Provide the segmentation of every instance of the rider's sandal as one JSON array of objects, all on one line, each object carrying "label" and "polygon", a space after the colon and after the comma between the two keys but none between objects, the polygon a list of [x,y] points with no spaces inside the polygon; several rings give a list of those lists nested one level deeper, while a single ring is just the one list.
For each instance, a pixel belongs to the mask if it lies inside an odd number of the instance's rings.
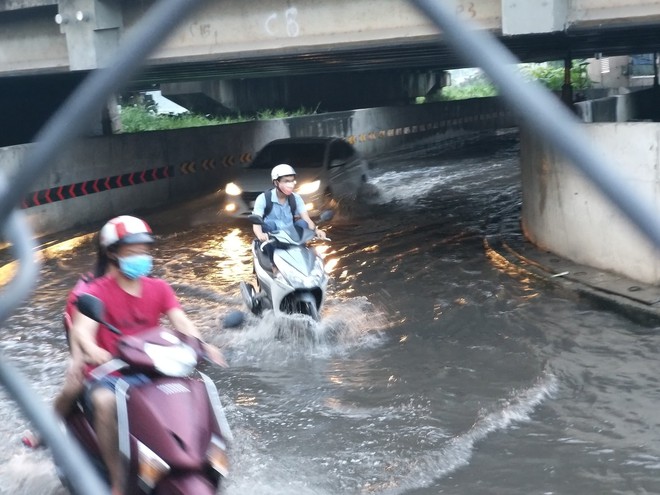
[{"label": "rider's sandal", "polygon": [[29,448],[33,449],[37,449],[45,447],[45,445],[42,440],[40,436],[36,434],[29,430],[26,430],[23,434],[21,441],[22,441],[23,445]]}]

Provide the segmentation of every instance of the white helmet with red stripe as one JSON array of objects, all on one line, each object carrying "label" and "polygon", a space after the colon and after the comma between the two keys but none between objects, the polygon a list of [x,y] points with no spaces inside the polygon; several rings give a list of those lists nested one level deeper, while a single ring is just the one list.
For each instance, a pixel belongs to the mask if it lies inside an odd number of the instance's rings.
[{"label": "white helmet with red stripe", "polygon": [[106,250],[116,245],[125,244],[131,244],[154,243],[151,229],[145,221],[135,217],[126,215],[122,215],[109,220],[103,227],[100,232],[99,242],[101,247]]}]

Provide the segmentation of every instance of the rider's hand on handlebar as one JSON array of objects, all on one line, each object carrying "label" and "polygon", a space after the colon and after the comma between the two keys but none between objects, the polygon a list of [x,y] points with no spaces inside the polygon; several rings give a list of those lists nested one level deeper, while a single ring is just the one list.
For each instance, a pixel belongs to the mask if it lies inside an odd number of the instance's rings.
[{"label": "rider's hand on handlebar", "polygon": [[317,228],[315,232],[316,237],[317,237],[323,240],[326,239],[326,235],[324,231],[320,229]]},{"label": "rider's hand on handlebar", "polygon": [[113,355],[108,351],[98,346],[89,346],[84,349],[84,361],[89,364],[96,366],[103,364],[113,359]]},{"label": "rider's hand on handlebar", "polygon": [[269,240],[269,237],[267,233],[263,233],[257,234],[257,238],[262,242],[265,242]]}]

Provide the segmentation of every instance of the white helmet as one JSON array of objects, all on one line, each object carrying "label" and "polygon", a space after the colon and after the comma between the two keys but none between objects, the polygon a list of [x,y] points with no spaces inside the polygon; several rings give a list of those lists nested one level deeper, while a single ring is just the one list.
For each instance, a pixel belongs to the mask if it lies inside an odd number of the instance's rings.
[{"label": "white helmet", "polygon": [[295,171],[290,165],[286,164],[279,164],[274,167],[271,172],[271,177],[273,181],[277,180],[281,177],[285,176],[296,175]]},{"label": "white helmet", "polygon": [[136,217],[126,215],[122,215],[108,221],[101,230],[99,236],[99,241],[100,245],[104,250],[122,244],[130,244],[153,243],[152,231],[146,222]]}]

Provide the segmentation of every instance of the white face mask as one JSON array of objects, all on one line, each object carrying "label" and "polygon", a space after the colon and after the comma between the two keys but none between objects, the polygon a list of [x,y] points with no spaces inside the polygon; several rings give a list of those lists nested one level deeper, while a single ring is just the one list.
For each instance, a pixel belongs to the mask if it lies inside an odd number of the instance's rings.
[{"label": "white face mask", "polygon": [[279,181],[279,188],[282,193],[288,196],[288,195],[292,194],[296,184],[295,180],[291,181]]}]

